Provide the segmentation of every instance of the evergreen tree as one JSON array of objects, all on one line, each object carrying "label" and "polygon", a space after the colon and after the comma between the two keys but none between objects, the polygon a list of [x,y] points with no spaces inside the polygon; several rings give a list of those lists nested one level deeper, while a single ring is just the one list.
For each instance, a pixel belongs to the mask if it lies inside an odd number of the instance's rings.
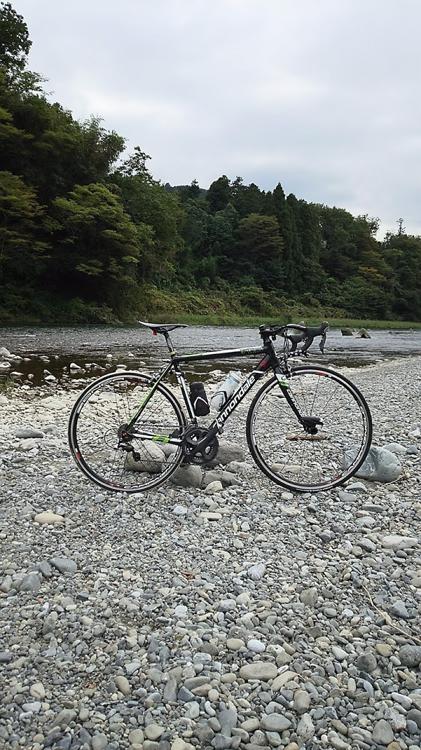
[{"label": "evergreen tree", "polygon": [[214,181],[210,186],[206,196],[210,211],[213,213],[222,210],[227,206],[231,199],[231,191],[229,179],[225,174],[223,176]]}]

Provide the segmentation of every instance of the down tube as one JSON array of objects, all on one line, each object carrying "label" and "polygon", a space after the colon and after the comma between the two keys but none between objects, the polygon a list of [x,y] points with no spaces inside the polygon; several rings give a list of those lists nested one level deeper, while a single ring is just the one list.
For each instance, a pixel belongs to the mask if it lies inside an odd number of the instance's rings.
[{"label": "down tube", "polygon": [[211,426],[211,430],[214,427],[221,429],[228,418],[247,394],[259,378],[264,375],[264,370],[256,370],[251,373],[232,395],[215,419]]}]

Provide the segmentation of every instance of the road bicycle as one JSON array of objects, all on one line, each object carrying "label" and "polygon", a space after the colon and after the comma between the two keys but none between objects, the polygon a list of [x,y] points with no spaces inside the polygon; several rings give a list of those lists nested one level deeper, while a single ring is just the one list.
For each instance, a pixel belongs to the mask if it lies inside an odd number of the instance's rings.
[{"label": "road bicycle", "polygon": [[[354,384],[341,374],[318,364],[292,364],[289,337],[295,332],[306,333],[306,326],[291,324],[279,326],[263,325],[259,328],[261,345],[253,348],[224,350],[179,355],[174,348],[169,332],[186,326],[179,324],[154,324],[138,321],[157,335],[163,335],[171,357],[156,375],[148,375],[135,371],[117,371],[103,376],[87,386],[75,403],[69,421],[69,444],[76,463],[88,478],[104,489],[130,493],[142,492],[160,486],[171,477],[181,464],[210,465],[218,456],[218,439],[227,421],[257,382],[272,372],[272,377],[260,387],[249,406],[246,423],[246,437],[250,452],[257,466],[274,482],[292,491],[311,492],[331,489],[343,483],[356,473],[366,457],[371,444],[372,420],[366,400]],[[258,364],[241,382],[208,425],[199,423],[182,367],[183,363],[259,355]],[[181,390],[184,408],[175,394],[177,388]],[[279,352],[274,346],[278,336],[283,344]]]}]

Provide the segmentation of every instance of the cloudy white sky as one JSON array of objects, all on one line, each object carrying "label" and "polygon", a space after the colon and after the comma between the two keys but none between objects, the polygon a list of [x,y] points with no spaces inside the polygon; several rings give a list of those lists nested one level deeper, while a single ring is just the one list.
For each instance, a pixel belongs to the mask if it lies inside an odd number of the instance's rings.
[{"label": "cloudy white sky", "polygon": [[105,127],[126,136],[128,147],[138,145],[152,157],[151,170],[155,178],[174,184],[190,183],[195,177],[204,188],[222,174],[255,182],[263,189],[272,189],[280,180],[285,190],[308,200],[344,207],[354,213],[380,217],[382,233],[396,227],[396,219],[402,216],[408,232],[421,233],[421,43],[421,0],[118,0],[12,0],[13,6],[26,18],[33,43],[29,66],[49,79],[47,86],[53,97],[80,118],[100,114]]}]

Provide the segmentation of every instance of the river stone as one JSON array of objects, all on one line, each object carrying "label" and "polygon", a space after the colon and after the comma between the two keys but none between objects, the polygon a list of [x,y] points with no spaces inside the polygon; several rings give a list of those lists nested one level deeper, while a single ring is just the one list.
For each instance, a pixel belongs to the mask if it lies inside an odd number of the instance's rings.
[{"label": "river stone", "polygon": [[337,733],[333,732],[329,732],[328,737],[329,742],[331,747],[335,750],[350,750],[350,745],[340,737]]},{"label": "river stone", "polygon": [[230,709],[223,709],[217,714],[217,718],[220,724],[221,728],[220,732],[223,736],[227,737],[231,737],[232,731],[236,726],[237,722],[237,711],[232,708]]},{"label": "river stone", "polygon": [[165,731],[163,727],[155,723],[152,723],[145,727],[145,736],[149,739],[153,741],[159,739],[164,732]]},{"label": "river stone", "polygon": [[38,429],[30,427],[17,428],[14,434],[18,438],[44,438],[44,432]]},{"label": "river stone", "polygon": [[335,659],[339,661],[342,661],[348,658],[348,655],[346,651],[337,646],[333,646],[332,649],[332,653]]},{"label": "river stone", "polygon": [[291,726],[291,722],[287,718],[280,714],[272,713],[273,714],[263,715],[260,724],[261,728],[266,731],[273,732],[281,732],[287,729]]},{"label": "river stone", "polygon": [[45,697],[46,694],[44,686],[41,682],[38,682],[33,684],[30,688],[30,695],[36,699],[42,701]]},{"label": "river stone", "polygon": [[391,442],[383,446],[383,448],[397,455],[405,455],[407,451],[407,448],[399,443],[393,442]]},{"label": "river stone", "polygon": [[[400,476],[402,468],[399,460],[395,454],[383,448],[372,446],[365,460],[355,476],[371,481],[378,481],[384,483],[393,482]],[[347,469],[354,459],[358,449],[354,446],[344,451],[343,464]]]},{"label": "river stone", "polygon": [[301,718],[297,726],[297,734],[305,740],[309,739],[313,736],[315,732],[315,728],[311,717],[309,713],[305,713]]},{"label": "river stone", "polygon": [[293,706],[297,713],[305,713],[309,709],[311,701],[310,696],[305,690],[300,689],[295,692],[294,697],[294,701]]},{"label": "river stone", "polygon": [[69,558],[63,557],[55,557],[50,559],[51,565],[57,569],[61,573],[65,573],[74,574],[77,570],[77,563],[73,560]]},{"label": "river stone", "polygon": [[210,482],[206,487],[205,492],[207,494],[214,494],[223,490],[223,486],[221,481],[218,480]]},{"label": "river stone", "polygon": [[138,728],[133,730],[129,733],[129,741],[131,745],[139,745],[139,746],[143,745],[144,741],[144,733],[142,729]]},{"label": "river stone", "polygon": [[39,524],[52,524],[50,525],[60,524],[64,523],[64,517],[49,510],[41,512],[35,515],[34,521]]},{"label": "river stone", "polygon": [[305,589],[300,593],[299,597],[301,602],[308,606],[314,607],[316,605],[318,597],[318,593],[317,588],[313,587],[311,588]]},{"label": "river stone", "polygon": [[277,674],[277,668],[275,664],[271,662],[256,661],[245,665],[240,670],[240,677],[246,680],[257,680],[266,681],[275,678]]},{"label": "river stone", "polygon": [[271,687],[273,692],[279,691],[289,682],[294,681],[297,676],[297,673],[290,670],[287,670],[276,677],[273,682]]},{"label": "river stone", "polygon": [[77,714],[76,710],[70,709],[63,709],[57,714],[55,718],[51,724],[51,728],[58,726],[64,727],[68,725],[72,721],[74,720]]},{"label": "river stone", "polygon": [[118,675],[115,679],[115,683],[117,688],[122,694],[126,696],[130,694],[131,690],[130,684],[126,677],[122,675]]},{"label": "river stone", "polygon": [[37,594],[40,588],[41,584],[41,579],[38,573],[32,572],[25,576],[21,582],[19,589],[22,592],[32,592],[33,594]]},{"label": "river stone", "polygon": [[414,708],[413,708],[408,711],[406,718],[408,721],[412,721],[417,725],[418,729],[421,729],[421,710]]},{"label": "river stone", "polygon": [[382,546],[388,549],[404,549],[412,547],[417,545],[418,541],[416,537],[410,537],[393,534],[384,536],[381,541]]},{"label": "river stone", "polygon": [[390,607],[390,611],[393,616],[403,619],[409,619],[410,615],[407,609],[405,602],[402,600],[395,600]]},{"label": "river stone", "polygon": [[251,566],[247,571],[248,575],[254,580],[259,580],[263,577],[265,573],[266,567],[265,563],[261,562]]},{"label": "river stone", "polygon": [[377,667],[377,662],[376,658],[374,654],[369,652],[365,652],[367,653],[360,654],[356,660],[355,664],[359,670],[365,672],[370,673],[374,671]]},{"label": "river stone", "polygon": [[266,648],[265,644],[261,641],[257,639],[251,639],[247,641],[247,648],[255,653],[260,653],[265,652]]},{"label": "river stone", "polygon": [[171,750],[191,750],[189,749],[194,747],[188,743],[187,743],[181,738],[176,738],[171,744]]},{"label": "river stone", "polygon": [[202,470],[199,466],[187,465],[187,466],[179,466],[170,479],[172,483],[182,487],[194,487],[198,488],[201,487],[202,481]]},{"label": "river stone", "polygon": [[385,719],[381,719],[374,725],[372,737],[375,742],[381,745],[387,745],[393,741],[394,734],[391,726]]},{"label": "river stone", "polygon": [[245,643],[242,639],[236,638],[228,638],[226,642],[226,647],[231,651],[237,651],[245,647]]},{"label": "river stone", "polygon": [[413,645],[405,645],[400,648],[399,653],[399,657],[402,664],[411,668],[416,667],[421,664],[421,646]]},{"label": "river stone", "polygon": [[106,747],[108,743],[108,740],[105,734],[101,733],[98,733],[93,736],[91,740],[91,744],[92,750],[105,750]]}]

